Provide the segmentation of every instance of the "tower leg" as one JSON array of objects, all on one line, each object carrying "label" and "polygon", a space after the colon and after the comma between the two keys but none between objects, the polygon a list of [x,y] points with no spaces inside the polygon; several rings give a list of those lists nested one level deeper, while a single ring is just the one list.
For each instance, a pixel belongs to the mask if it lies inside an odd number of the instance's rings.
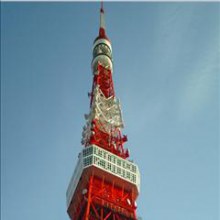
[{"label": "tower leg", "polygon": [[85,218],[85,220],[89,220],[90,209],[91,203],[91,194],[92,182],[92,178],[93,178],[91,175],[89,182],[88,192],[88,196],[87,200],[88,198],[87,204]]},{"label": "tower leg", "polygon": [[101,220],[103,220],[103,206],[101,209]]}]

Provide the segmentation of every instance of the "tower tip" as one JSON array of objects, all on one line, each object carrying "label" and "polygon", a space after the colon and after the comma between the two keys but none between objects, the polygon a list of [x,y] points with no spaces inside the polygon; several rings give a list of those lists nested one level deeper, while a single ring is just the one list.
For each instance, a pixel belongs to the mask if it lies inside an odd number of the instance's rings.
[{"label": "tower tip", "polygon": [[100,12],[104,13],[104,6],[103,1],[101,1],[101,5]]},{"label": "tower tip", "polygon": [[99,33],[98,37],[94,40],[94,42],[99,39],[105,39],[109,41],[110,43],[110,41],[107,36],[106,33],[105,18],[104,9],[104,5],[102,0],[100,2],[100,20]]},{"label": "tower tip", "polygon": [[101,1],[100,16],[100,23],[99,34],[99,38],[103,38],[108,39],[106,35],[105,19],[104,12],[104,6],[103,1]]}]

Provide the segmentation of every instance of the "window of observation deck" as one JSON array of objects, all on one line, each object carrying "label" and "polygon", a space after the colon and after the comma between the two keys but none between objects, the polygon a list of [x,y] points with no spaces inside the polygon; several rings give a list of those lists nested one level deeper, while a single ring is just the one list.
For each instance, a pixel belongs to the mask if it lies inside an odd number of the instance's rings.
[{"label": "window of observation deck", "polygon": [[109,57],[109,58],[113,57],[111,55],[111,51],[109,47],[105,44],[99,44],[94,48],[93,53],[93,57],[95,57],[99,55],[103,54]]}]

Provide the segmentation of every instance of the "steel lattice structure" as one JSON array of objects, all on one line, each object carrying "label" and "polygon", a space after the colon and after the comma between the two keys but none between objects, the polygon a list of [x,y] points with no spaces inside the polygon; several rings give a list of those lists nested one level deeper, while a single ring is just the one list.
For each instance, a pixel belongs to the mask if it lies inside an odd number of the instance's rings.
[{"label": "steel lattice structure", "polygon": [[102,5],[100,11],[100,27],[98,37],[95,39],[93,47],[93,58],[92,62],[93,80],[92,90],[89,94],[90,98],[90,113],[85,115],[86,124],[83,128],[81,144],[85,146],[78,156],[78,161],[67,191],[67,212],[72,220],[137,220],[136,211],[137,207],[136,202],[140,189],[140,176],[138,168],[136,164],[128,160],[129,152],[123,145],[127,140],[127,136],[122,135],[123,123],[120,103],[118,98],[116,98],[114,88],[112,76],[113,71],[112,48],[111,43],[106,34],[104,20],[104,10]]}]

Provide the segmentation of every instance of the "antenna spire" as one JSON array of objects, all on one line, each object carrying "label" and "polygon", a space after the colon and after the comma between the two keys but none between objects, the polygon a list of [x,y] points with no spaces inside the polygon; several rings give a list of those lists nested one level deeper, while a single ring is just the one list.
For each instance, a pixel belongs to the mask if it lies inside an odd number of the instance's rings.
[{"label": "antenna spire", "polygon": [[100,24],[99,33],[99,37],[104,38],[106,38],[105,29],[105,23],[104,10],[103,1],[101,1],[100,16]]},{"label": "antenna spire", "polygon": [[104,6],[103,1],[101,1],[101,7],[100,11],[104,13],[104,9],[103,4]]}]

